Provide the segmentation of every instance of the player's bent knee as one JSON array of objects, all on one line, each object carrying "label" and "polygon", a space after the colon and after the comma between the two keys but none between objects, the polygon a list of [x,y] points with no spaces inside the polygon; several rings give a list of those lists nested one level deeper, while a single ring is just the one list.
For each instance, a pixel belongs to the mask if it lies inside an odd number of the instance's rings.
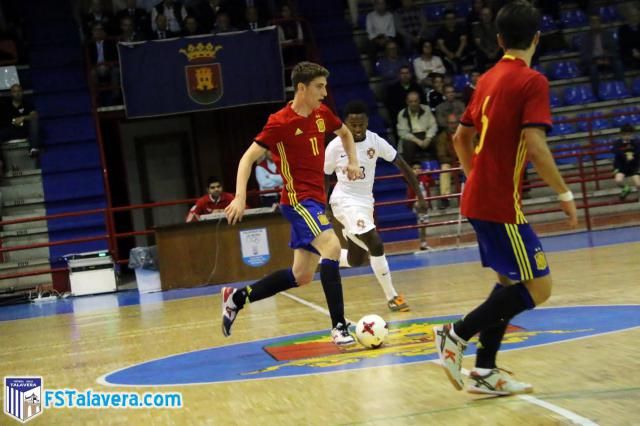
[{"label": "player's bent knee", "polygon": [[545,302],[550,298],[552,291],[552,280],[550,275],[545,275],[547,276],[537,278],[533,280],[526,282],[525,285],[530,294],[535,306],[539,306]]},{"label": "player's bent knee", "polygon": [[364,266],[367,262],[367,258],[366,253],[362,250],[360,250],[358,254],[354,254],[350,251],[347,258],[349,265],[352,267]]},{"label": "player's bent knee", "polygon": [[295,276],[297,286],[303,286],[310,283],[313,279],[313,273],[305,272],[298,273],[297,275],[295,271],[294,272],[294,278]]}]

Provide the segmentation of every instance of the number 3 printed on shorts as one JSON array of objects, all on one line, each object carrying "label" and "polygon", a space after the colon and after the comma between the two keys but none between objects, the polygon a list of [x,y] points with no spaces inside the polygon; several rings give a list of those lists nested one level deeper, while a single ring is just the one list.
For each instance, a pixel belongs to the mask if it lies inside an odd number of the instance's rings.
[{"label": "number 3 printed on shorts", "polygon": [[483,147],[487,130],[489,125],[489,119],[485,112],[489,102],[491,96],[486,96],[483,102],[482,109],[482,115],[481,119],[482,123],[482,129],[478,146],[475,149],[475,154],[479,154]]}]

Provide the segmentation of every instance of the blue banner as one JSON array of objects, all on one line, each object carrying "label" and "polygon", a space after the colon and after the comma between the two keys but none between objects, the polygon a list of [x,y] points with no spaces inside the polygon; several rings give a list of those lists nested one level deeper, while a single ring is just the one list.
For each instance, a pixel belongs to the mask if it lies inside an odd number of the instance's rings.
[{"label": "blue banner", "polygon": [[276,27],[259,30],[136,43],[119,43],[118,48],[120,60],[121,78],[127,117],[134,118],[165,115],[224,108],[244,105],[285,101],[282,57]]}]

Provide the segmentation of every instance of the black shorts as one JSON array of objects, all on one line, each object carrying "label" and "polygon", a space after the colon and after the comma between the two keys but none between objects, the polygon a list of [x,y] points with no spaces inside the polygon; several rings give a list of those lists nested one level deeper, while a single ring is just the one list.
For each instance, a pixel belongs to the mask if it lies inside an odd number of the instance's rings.
[{"label": "black shorts", "polygon": [[640,175],[640,169],[636,167],[626,167],[619,169],[615,172],[624,174],[625,177],[630,177],[636,175]]}]

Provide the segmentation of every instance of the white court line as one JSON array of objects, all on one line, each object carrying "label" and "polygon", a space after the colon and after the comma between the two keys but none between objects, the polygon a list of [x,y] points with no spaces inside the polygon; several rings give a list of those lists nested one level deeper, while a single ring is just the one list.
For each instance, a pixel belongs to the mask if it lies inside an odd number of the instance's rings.
[{"label": "white court line", "polygon": [[[553,412],[567,419],[573,424],[584,426],[599,426],[594,422],[571,411],[534,397],[529,395],[516,395],[518,398],[535,405]],[[286,292],[280,292],[280,294],[325,315],[330,316],[330,314],[328,310],[316,304]],[[467,376],[469,375],[469,371],[463,368],[462,373]],[[440,360],[438,359],[430,362],[432,362],[440,364]],[[355,324],[353,321],[345,317],[347,321]]]}]

